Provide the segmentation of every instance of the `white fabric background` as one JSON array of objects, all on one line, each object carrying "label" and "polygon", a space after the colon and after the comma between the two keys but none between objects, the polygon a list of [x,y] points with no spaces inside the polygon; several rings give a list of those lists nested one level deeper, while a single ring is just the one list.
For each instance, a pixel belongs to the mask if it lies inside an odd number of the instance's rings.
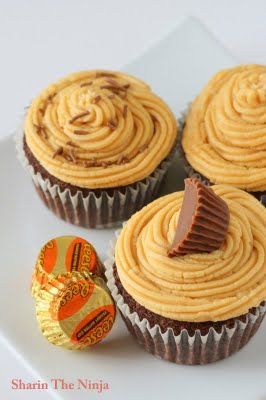
[{"label": "white fabric background", "polygon": [[[0,108],[1,112],[0,139],[14,131],[19,115],[23,108],[38,91],[52,80],[74,70],[98,67],[111,68],[118,68],[131,60],[168,32],[187,16],[194,16],[200,19],[217,38],[236,58],[240,62],[266,63],[265,41],[266,33],[266,0],[175,0],[93,0],[0,0]],[[30,381],[32,378],[4,346],[0,344],[0,399],[36,399],[36,393],[11,392],[9,381],[14,377]],[[39,393],[38,399],[48,399],[49,395]]]}]

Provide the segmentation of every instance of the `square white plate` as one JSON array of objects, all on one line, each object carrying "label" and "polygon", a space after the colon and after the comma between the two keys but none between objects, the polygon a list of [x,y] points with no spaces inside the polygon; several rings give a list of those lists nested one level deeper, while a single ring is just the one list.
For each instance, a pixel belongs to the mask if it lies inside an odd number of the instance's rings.
[{"label": "square white plate", "polygon": [[[180,366],[159,360],[144,351],[129,334],[119,317],[112,332],[104,342],[87,351],[79,352],[71,352],[53,346],[44,340],[37,327],[33,302],[29,293],[29,283],[35,259],[41,245],[49,239],[58,235],[70,234],[83,236],[94,244],[101,258],[104,260],[109,241],[113,236],[113,230],[87,230],[69,225],[58,219],[43,206],[36,194],[28,176],[24,172],[16,159],[12,138],[0,142],[0,157],[1,163],[0,176],[1,198],[0,217],[2,229],[1,242],[1,261],[0,276],[1,280],[0,301],[1,322],[0,327],[3,340],[35,375],[48,382],[52,377],[62,377],[71,382],[75,382],[79,378],[86,378],[92,381],[101,379],[110,385],[110,390],[102,395],[87,390],[57,392],[54,396],[66,399],[79,398],[133,399],[149,397],[154,399],[201,398],[209,398],[213,397],[217,400],[226,398],[249,399],[262,399],[266,392],[265,324],[246,348],[228,359],[212,365],[193,367]],[[167,101],[177,115],[198,92],[211,75],[217,70],[234,64],[234,60],[197,21],[189,19],[168,36],[129,65],[123,69],[142,78]],[[165,191],[172,191],[182,187],[183,170],[175,162],[169,175]]]}]

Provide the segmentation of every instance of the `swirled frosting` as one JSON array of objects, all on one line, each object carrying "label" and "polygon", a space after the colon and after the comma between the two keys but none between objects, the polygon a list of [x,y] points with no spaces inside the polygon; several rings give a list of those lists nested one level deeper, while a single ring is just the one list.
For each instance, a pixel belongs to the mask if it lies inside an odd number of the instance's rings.
[{"label": "swirled frosting", "polygon": [[139,181],[150,175],[170,152],[174,144],[177,134],[177,127],[175,119],[169,108],[162,99],[155,95],[145,83],[133,77],[120,72],[94,71],[85,71],[72,74],[47,87],[32,103],[27,113],[24,130],[27,144],[34,156],[49,173],[64,182],[83,188],[103,188],[123,186]]},{"label": "swirled frosting", "polygon": [[245,65],[221,71],[212,78],[193,103],[187,118],[182,140],[182,144],[188,161],[192,167],[214,183],[229,184],[250,191],[266,191],[266,66],[254,65]]},{"label": "swirled frosting", "polygon": [[244,191],[223,185],[214,185],[212,190],[228,204],[230,212],[230,221],[227,235],[221,249],[208,253],[188,254],[184,256],[168,257],[167,252],[174,237],[184,192],[178,192],[162,197],[151,203],[133,216],[122,230],[117,242],[115,252],[115,259],[119,277],[125,289],[138,303],[156,314],[179,321],[197,322],[210,321],[220,321],[246,314],[250,308],[258,306],[266,297],[266,209],[252,196]]}]

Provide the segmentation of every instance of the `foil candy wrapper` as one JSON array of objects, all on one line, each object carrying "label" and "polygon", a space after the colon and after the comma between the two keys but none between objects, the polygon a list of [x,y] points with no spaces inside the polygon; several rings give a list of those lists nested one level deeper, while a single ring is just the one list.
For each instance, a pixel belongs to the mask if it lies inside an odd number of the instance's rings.
[{"label": "foil candy wrapper", "polygon": [[93,246],[83,238],[72,236],[63,236],[52,239],[43,245],[38,255],[32,277],[31,291],[34,298],[38,295],[40,289],[50,280],[60,274],[64,274],[68,272],[76,271],[81,272],[87,271],[100,276],[103,272],[103,267]]},{"label": "foil candy wrapper", "polygon": [[116,311],[114,303],[110,294],[106,289],[104,282],[101,278],[94,278],[88,273],[81,273],[75,272],[59,275],[47,284],[39,293],[36,299],[36,317],[43,335],[50,343],[72,350],[81,350],[99,342],[111,331],[115,318]]},{"label": "foil candy wrapper", "polygon": [[116,308],[113,300],[103,278],[103,268],[95,250],[91,244],[82,238],[74,236],[63,236],[50,240],[42,247],[37,259],[33,274],[31,291],[35,300],[36,316],[39,326],[45,338],[52,344],[73,350],[80,350],[100,342],[111,330],[115,320]]}]

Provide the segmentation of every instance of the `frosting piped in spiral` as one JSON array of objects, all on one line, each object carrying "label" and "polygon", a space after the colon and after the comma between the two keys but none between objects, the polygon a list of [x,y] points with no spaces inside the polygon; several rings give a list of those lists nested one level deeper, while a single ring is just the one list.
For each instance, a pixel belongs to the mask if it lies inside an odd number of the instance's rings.
[{"label": "frosting piped in spiral", "polygon": [[27,113],[25,124],[25,135],[27,144],[35,157],[50,174],[63,181],[79,187],[92,189],[124,186],[143,179],[151,174],[165,157],[169,154],[175,142],[177,134],[177,127],[175,119],[169,108],[144,82],[124,73],[96,70],[76,73],[72,74],[49,86],[33,101]]},{"label": "frosting piped in spiral", "polygon": [[244,65],[219,72],[212,78],[193,103],[189,112],[183,134],[182,143],[187,159],[193,168],[209,179],[213,183],[229,184],[250,191],[266,191],[266,66],[254,65]]},{"label": "frosting piped in spiral", "polygon": [[230,220],[227,234],[221,248],[210,253],[200,253],[183,255],[169,258],[167,254],[169,247],[173,240],[175,233],[183,198],[183,192],[174,193],[160,198],[147,206],[133,216],[124,227],[117,241],[115,252],[115,260],[119,277],[126,291],[140,304],[155,313],[174,320],[194,322],[215,321],[220,321],[246,314],[250,308],[257,306],[266,299],[266,210],[254,197],[243,191],[229,186],[221,185],[215,185],[211,189],[227,203],[230,213]]}]

